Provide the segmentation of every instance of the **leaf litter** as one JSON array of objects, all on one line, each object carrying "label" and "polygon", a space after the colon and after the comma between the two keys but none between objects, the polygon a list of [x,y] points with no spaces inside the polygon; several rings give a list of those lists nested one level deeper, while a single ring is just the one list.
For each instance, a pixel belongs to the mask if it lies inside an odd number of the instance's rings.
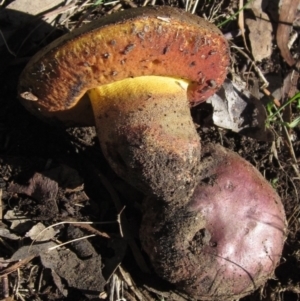
[{"label": "leaf litter", "polygon": [[[45,287],[34,286],[39,297],[43,299],[43,292],[48,290],[54,300],[74,300],[73,290],[78,290],[87,299],[100,295],[108,296],[109,300],[123,299],[134,300],[157,300],[158,296],[171,300],[186,300],[186,296],[180,296],[167,285],[161,283],[152,273],[150,284],[148,275],[139,272],[127,250],[127,241],[121,237],[117,220],[120,209],[126,205],[125,213],[129,221],[129,240],[136,236],[136,229],[139,222],[139,194],[126,184],[118,185],[118,181],[105,164],[99,147],[95,146],[93,129],[74,129],[61,135],[57,130],[43,125],[28,115],[10,100],[15,97],[14,86],[3,79],[6,101],[0,101],[0,136],[4,156],[0,158],[0,175],[3,185],[4,218],[3,235],[6,259],[1,272],[7,272],[11,285],[26,276],[26,271],[31,262],[51,272],[51,280],[45,279]],[[266,112],[261,105],[261,94],[253,93],[252,82],[260,77],[258,71],[267,76],[271,88],[273,83],[270,75],[284,75],[285,94],[291,96],[298,88],[297,76],[280,61],[274,40],[276,29],[270,25],[280,18],[276,39],[283,58],[290,66],[295,59],[295,45],[287,50],[293,19],[297,11],[295,1],[283,1],[280,11],[278,1],[252,1],[252,6],[245,11],[246,38],[250,43],[250,50],[244,50],[238,36],[233,38],[233,42],[255,61],[255,71],[248,58],[232,49],[233,64],[231,73],[237,73],[242,79],[240,85],[233,80],[225,82],[210,113],[214,124],[209,126],[195,119],[202,126],[199,130],[202,141],[214,141],[236,150],[258,168],[274,185],[283,198],[289,218],[290,233],[283,260],[276,273],[278,280],[274,280],[245,300],[288,300],[299,297],[299,273],[300,269],[299,236],[299,180],[294,175],[289,152],[285,146],[285,139],[278,124],[272,130],[276,142],[258,142],[252,138],[269,141],[270,129],[265,127]],[[102,15],[128,7],[126,3],[115,2],[93,5],[95,1],[74,1],[64,2],[66,9],[73,8],[64,12],[63,6],[50,8],[49,14],[43,10],[44,1],[29,1],[5,1],[15,5],[27,2],[27,7],[20,8],[18,15],[40,7],[40,13],[48,23],[55,15],[59,31],[48,25],[38,34],[24,23],[17,23],[18,17],[7,10],[4,18],[1,10],[0,21],[9,26],[3,31],[6,44],[2,44],[3,59],[9,57],[3,66],[9,66],[9,78],[16,82],[19,62],[11,58],[8,49],[22,59],[47,43],[47,39],[53,31],[58,35]],[[48,251],[61,243],[90,234],[91,229],[59,225],[49,231],[49,235],[39,237],[39,232],[47,233],[44,229],[57,221],[64,219],[72,221],[98,220],[100,215],[102,221],[112,220],[114,224],[102,225],[94,233],[109,230],[112,238],[82,240]],[[227,8],[221,1],[200,3],[186,0],[185,6],[200,14],[212,16],[214,20],[230,17],[230,12],[235,12],[237,7],[235,0]],[[123,280],[118,267],[123,261],[138,285]],[[291,144],[297,161],[299,158],[299,127],[289,132],[297,137]],[[23,164],[29,158],[43,162],[43,167],[36,168],[33,163],[28,167]],[[123,204],[116,210],[110,201],[121,194]],[[20,27],[26,27],[28,46],[24,47],[24,38],[20,38]],[[223,27],[224,33],[237,29],[234,17],[228,26]],[[114,292],[104,291],[108,281],[113,281]],[[19,176],[28,170],[32,172],[30,176],[19,182]],[[64,145],[65,138],[74,140],[71,145]],[[9,293],[20,299],[20,294],[9,289]],[[29,300],[34,295],[29,292],[23,295]],[[105,173],[96,179],[97,169]],[[26,246],[16,245],[21,238]],[[17,284],[26,289],[26,281]],[[290,116],[294,114],[295,108],[291,105]],[[202,114],[206,107],[196,108]],[[282,94],[275,96],[283,103]],[[18,120],[20,125],[16,126],[13,120]],[[9,248],[12,240],[15,248]],[[139,3],[130,2],[132,7]],[[104,180],[109,178],[110,186]],[[279,86],[284,86],[279,78]],[[90,163],[94,168],[86,168]],[[32,240],[42,240],[32,244]],[[122,281],[130,286],[123,286]],[[181,6],[176,1],[174,5]],[[259,78],[259,88],[262,82]]]}]

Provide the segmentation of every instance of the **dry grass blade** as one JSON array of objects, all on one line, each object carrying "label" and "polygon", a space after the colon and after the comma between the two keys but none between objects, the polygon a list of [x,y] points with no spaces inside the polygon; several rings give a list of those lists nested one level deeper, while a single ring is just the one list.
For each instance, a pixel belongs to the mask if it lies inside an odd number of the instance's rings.
[{"label": "dry grass blade", "polygon": [[123,279],[126,283],[129,288],[134,294],[136,296],[137,300],[142,301],[146,299],[138,289],[130,276],[122,267],[121,264],[118,268],[121,275]]},{"label": "dry grass blade", "polygon": [[71,243],[74,242],[78,241],[92,237],[93,237],[96,235],[94,234],[86,236],[85,236],[71,240],[64,243],[60,243],[60,244],[50,248],[47,250],[50,251],[56,249],[63,246]]},{"label": "dry grass blade", "polygon": [[280,107],[281,105],[279,100],[272,96],[271,92],[266,88],[264,88],[263,87],[262,92],[271,99],[276,106],[276,107]]},{"label": "dry grass blade", "polygon": [[239,28],[240,28],[243,39],[244,45],[245,45],[245,49],[249,52],[249,49],[247,45],[245,34],[245,30],[244,13],[243,4],[243,0],[240,0],[239,3],[239,9],[238,22]]},{"label": "dry grass blade", "polygon": [[6,48],[9,53],[15,57],[16,57],[16,55],[9,47],[3,34],[1,30],[0,31],[0,35],[4,42]]},{"label": "dry grass blade", "polygon": [[288,47],[288,43],[290,34],[290,30],[296,14],[298,5],[299,5],[299,1],[297,0],[286,0],[282,2],[281,10],[280,8],[279,24],[277,29],[276,38],[278,46],[281,52],[281,54],[285,61],[291,66],[295,65],[295,61]]},{"label": "dry grass blade", "polygon": [[0,220],[4,219],[3,218],[3,212],[2,197],[2,189],[0,189]]},{"label": "dry grass blade", "polygon": [[[91,232],[95,235],[98,235],[106,238],[110,238],[110,236],[104,232],[99,231],[88,225],[93,224],[97,224],[97,222],[78,222],[66,221],[62,221],[64,222],[59,222],[50,226],[49,226],[42,230],[36,238],[31,244],[31,247],[35,241],[36,241],[38,237],[48,229],[59,225],[66,224],[72,224],[81,228],[83,228]],[[105,224],[101,222],[100,222],[100,224]],[[111,223],[110,221],[109,223]]]}]

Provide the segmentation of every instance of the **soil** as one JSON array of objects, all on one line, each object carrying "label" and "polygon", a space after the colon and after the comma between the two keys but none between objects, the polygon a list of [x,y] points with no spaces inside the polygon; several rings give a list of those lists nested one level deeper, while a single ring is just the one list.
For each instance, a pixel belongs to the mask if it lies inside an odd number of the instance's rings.
[{"label": "soil", "polygon": [[[80,222],[93,221],[93,225],[75,224],[80,233],[73,231],[70,225],[61,224],[55,227],[56,232],[55,241],[64,242],[81,236],[94,234],[95,236],[69,247],[76,255],[70,266],[80,266],[85,258],[95,258],[85,270],[77,270],[87,287],[81,287],[75,274],[72,279],[62,280],[53,270],[48,257],[35,257],[8,275],[8,291],[3,283],[2,291],[17,300],[85,300],[98,299],[92,291],[96,286],[98,295],[100,290],[104,299],[106,289],[104,280],[109,278],[120,263],[127,274],[117,273],[122,280],[129,275],[133,282],[124,289],[124,299],[132,300],[162,300],[187,300],[188,298],[175,290],[173,286],[161,280],[156,276],[146,255],[142,250],[138,236],[144,195],[115,175],[104,158],[93,127],[73,128],[56,127],[46,124],[28,113],[17,99],[17,89],[18,79],[23,68],[33,54],[64,31],[60,29],[53,32],[38,44],[29,44],[15,57],[8,53],[4,46],[0,51],[0,83],[0,180],[2,227],[17,235],[18,239],[1,237],[0,242],[0,253],[3,270],[8,266],[4,261],[10,259],[23,245],[27,246],[33,241],[24,235],[33,225],[41,222],[45,227],[62,222]],[[279,125],[274,125],[275,140],[268,142],[260,141],[214,126],[211,119],[212,107],[205,104],[192,109],[192,114],[203,144],[210,143],[218,143],[236,152],[256,167],[273,186],[280,196],[285,207],[288,223],[288,235],[284,248],[282,258],[273,278],[268,281],[264,286],[242,300],[246,301],[257,300],[288,301],[299,300],[300,292],[300,263],[299,200],[300,182],[294,167],[299,164],[300,150],[300,130],[299,126],[291,131],[293,151],[298,162],[293,161],[291,150]],[[260,66],[264,72],[275,74],[279,72],[286,74],[290,70],[280,57],[276,48],[270,59],[266,59]],[[11,230],[12,221],[18,217],[5,218],[7,211],[20,212],[29,222]],[[17,31],[10,44],[14,52],[30,28]],[[83,280],[89,275],[96,273],[91,267],[96,264],[102,272],[96,284]],[[237,53],[233,53],[235,67],[242,76],[242,67],[246,60]],[[58,252],[58,256],[70,259],[72,255]],[[241,45],[242,39],[236,38],[237,45]],[[236,9],[234,0],[229,8]],[[99,10],[98,14],[105,14],[104,10]],[[77,15],[73,17],[77,20],[81,17]],[[210,11],[206,6],[201,9]],[[254,83],[258,78],[252,77]]]}]

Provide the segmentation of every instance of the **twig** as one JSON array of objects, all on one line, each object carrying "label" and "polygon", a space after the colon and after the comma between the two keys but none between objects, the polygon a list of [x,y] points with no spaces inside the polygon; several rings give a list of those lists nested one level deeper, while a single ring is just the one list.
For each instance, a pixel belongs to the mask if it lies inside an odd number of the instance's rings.
[{"label": "twig", "polygon": [[281,105],[278,99],[272,96],[271,92],[266,88],[263,88],[262,91],[265,95],[272,99],[273,103],[278,107],[282,106]]},{"label": "twig", "polygon": [[137,8],[138,6],[133,2],[129,0],[124,0],[124,3],[128,5],[132,8]]},{"label": "twig", "polygon": [[25,265],[31,261],[35,256],[32,255],[28,257],[19,261],[8,267],[3,270],[0,271],[0,276],[1,278],[8,275],[9,274],[19,269],[20,267]]},{"label": "twig", "polygon": [[185,11],[189,11],[189,0],[185,0]]},{"label": "twig", "polygon": [[0,189],[0,219],[2,222],[3,218],[3,211],[2,196],[2,189]]},{"label": "twig", "polygon": [[145,299],[142,294],[137,288],[135,284],[133,282],[129,274],[123,269],[121,265],[118,268],[121,275],[123,279],[126,283],[130,290],[135,294],[136,298],[140,301],[144,301]]},{"label": "twig", "polygon": [[147,4],[148,4],[150,0],[144,0],[143,5],[142,3],[143,8],[145,6],[147,6]]},{"label": "twig", "polygon": [[[86,230],[96,235],[107,238],[110,238],[110,236],[106,233],[98,230],[91,226],[85,222],[81,223],[82,222],[74,222],[76,223],[71,223],[75,226]],[[91,224],[111,224],[116,222],[114,221],[112,222],[91,222]]]},{"label": "twig", "polygon": [[43,276],[44,268],[43,268],[40,274],[40,276],[38,280],[38,284],[37,291],[39,293],[41,289],[42,285]]},{"label": "twig", "polygon": [[191,12],[193,14],[195,14],[199,1],[200,0],[196,0],[193,6],[193,8]]},{"label": "twig", "polygon": [[246,41],[245,32],[244,15],[244,9],[242,9],[243,5],[243,0],[239,0],[239,9],[238,22],[239,28],[240,28],[243,39],[244,44],[247,51],[249,52],[249,49]]},{"label": "twig", "polygon": [[2,288],[3,296],[4,298],[8,298],[9,296],[9,286],[8,279],[7,275],[6,275],[2,277]]},{"label": "twig", "polygon": [[30,268],[30,272],[27,280],[27,282],[30,286],[30,283],[34,283],[34,280],[32,278],[33,274],[36,269],[38,269],[38,265],[34,265]]},{"label": "twig", "polygon": [[122,6],[122,4],[120,3],[116,5],[111,9],[107,12],[108,15],[113,13],[119,10]]},{"label": "twig", "polygon": [[178,301],[186,301],[188,300],[187,296],[182,296],[175,292],[170,291],[166,292],[160,291],[154,288],[150,287],[146,285],[143,286],[150,292],[154,293],[159,296],[161,296],[164,301],[165,297],[167,300]]},{"label": "twig", "polygon": [[122,228],[121,219],[121,215],[125,208],[125,206],[124,206],[121,211],[118,215],[117,217],[117,221],[119,225],[119,229],[121,237],[124,237]]}]

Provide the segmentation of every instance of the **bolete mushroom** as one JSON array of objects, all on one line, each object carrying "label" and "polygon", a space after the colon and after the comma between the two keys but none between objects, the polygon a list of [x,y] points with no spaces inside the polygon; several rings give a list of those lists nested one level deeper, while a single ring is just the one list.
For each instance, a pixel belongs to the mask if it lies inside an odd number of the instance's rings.
[{"label": "bolete mushroom", "polygon": [[156,201],[150,198],[144,204],[145,210],[140,231],[140,236],[143,247],[147,252],[158,275],[172,283],[191,297],[202,300],[214,300],[218,301],[237,300],[262,286],[266,281],[274,276],[274,272],[280,260],[286,235],[287,225],[284,209],[280,199],[276,192],[260,173],[252,165],[235,153],[224,148],[219,145],[205,145],[202,151],[201,171],[196,188],[189,202],[180,207]]},{"label": "bolete mushroom", "polygon": [[190,107],[203,101],[217,90],[225,78],[229,59],[227,42],[215,26],[196,16],[171,7],[146,7],[123,11],[107,16],[63,36],[35,55],[27,65],[21,76],[19,84],[19,95],[24,106],[36,115],[51,122],[60,121],[69,124],[91,124],[91,104],[98,136],[105,156],[117,174],[147,194],[152,194],[168,202],[189,197],[195,188],[200,152],[200,142],[190,115]]}]

